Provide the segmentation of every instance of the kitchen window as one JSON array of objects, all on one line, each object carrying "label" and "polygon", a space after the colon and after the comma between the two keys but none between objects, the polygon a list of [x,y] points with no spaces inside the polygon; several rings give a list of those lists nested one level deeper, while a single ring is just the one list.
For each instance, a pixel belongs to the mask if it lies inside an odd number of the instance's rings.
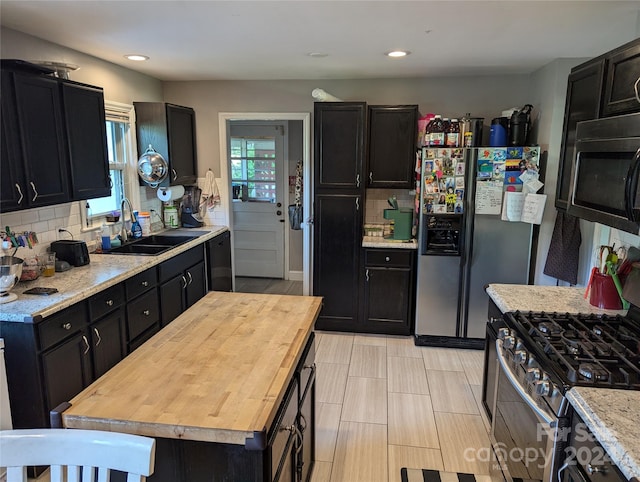
[{"label": "kitchen window", "polygon": [[230,141],[231,151],[231,174],[234,200],[275,202],[276,196],[276,181],[275,138],[257,138],[231,137]]},{"label": "kitchen window", "polygon": [[133,106],[110,102],[105,102],[106,129],[110,179],[112,188],[110,196],[82,201],[81,211],[83,215],[83,225],[90,229],[97,227],[104,222],[104,217],[112,212],[120,209],[123,197],[127,197],[136,205],[137,192],[138,184],[137,172],[135,166],[135,145],[133,133]]}]

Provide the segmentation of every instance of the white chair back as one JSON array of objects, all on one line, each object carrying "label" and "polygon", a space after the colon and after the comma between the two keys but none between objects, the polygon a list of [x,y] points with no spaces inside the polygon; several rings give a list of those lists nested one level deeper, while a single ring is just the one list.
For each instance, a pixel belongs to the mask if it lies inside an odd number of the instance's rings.
[{"label": "white chair back", "polygon": [[127,473],[127,482],[143,482],[153,473],[155,461],[155,442],[153,438],[120,433],[90,430],[62,429],[26,429],[0,431],[0,467],[7,467],[7,482],[27,482],[27,466],[50,466],[50,482],[109,482],[111,469]]}]

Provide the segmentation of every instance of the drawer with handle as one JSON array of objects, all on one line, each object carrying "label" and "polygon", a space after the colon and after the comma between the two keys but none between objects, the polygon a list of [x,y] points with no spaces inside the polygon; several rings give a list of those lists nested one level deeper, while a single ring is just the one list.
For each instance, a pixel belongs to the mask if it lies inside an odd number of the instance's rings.
[{"label": "drawer with handle", "polygon": [[157,285],[157,271],[155,266],[138,274],[125,281],[126,295],[127,300],[131,301],[132,299]]},{"label": "drawer with handle", "polygon": [[84,329],[86,325],[86,307],[85,303],[81,302],[52,316],[47,318],[37,325],[40,349],[45,350],[71,336],[79,331]]},{"label": "drawer with handle", "polygon": [[132,341],[153,325],[160,321],[160,315],[158,294],[156,288],[137,298],[133,301],[127,304],[127,321],[128,341]]},{"label": "drawer with handle", "polygon": [[114,310],[123,304],[125,300],[124,287],[122,283],[116,285],[106,289],[95,295],[89,299],[89,312],[91,321],[95,321],[110,312]]},{"label": "drawer with handle", "polygon": [[396,267],[411,267],[412,257],[412,252],[408,250],[394,249],[384,250],[386,249],[365,249],[365,266]]}]

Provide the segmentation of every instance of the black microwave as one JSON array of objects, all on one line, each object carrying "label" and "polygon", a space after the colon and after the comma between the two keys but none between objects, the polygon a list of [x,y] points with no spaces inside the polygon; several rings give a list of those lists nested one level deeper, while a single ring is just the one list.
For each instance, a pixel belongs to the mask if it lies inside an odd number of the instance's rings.
[{"label": "black microwave", "polygon": [[640,193],[638,189],[638,177],[640,173],[640,113],[631,114],[581,122],[577,123],[575,148],[573,158],[570,197],[568,213],[574,216],[635,234],[640,234]]}]

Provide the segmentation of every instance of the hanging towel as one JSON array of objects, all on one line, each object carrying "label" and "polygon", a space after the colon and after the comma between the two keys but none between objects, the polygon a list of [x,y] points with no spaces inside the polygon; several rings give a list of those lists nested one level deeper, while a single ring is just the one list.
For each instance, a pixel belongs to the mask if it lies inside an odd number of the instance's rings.
[{"label": "hanging towel", "polygon": [[562,211],[557,211],[556,219],[547,257],[543,273],[547,275],[567,282],[573,285],[577,284],[577,279],[579,256],[579,248],[581,244],[581,236],[579,219]]},{"label": "hanging towel", "polygon": [[199,208],[200,217],[205,218],[207,210],[213,210],[215,206],[220,205],[220,195],[213,171],[209,169],[206,174],[205,181],[203,186]]}]

